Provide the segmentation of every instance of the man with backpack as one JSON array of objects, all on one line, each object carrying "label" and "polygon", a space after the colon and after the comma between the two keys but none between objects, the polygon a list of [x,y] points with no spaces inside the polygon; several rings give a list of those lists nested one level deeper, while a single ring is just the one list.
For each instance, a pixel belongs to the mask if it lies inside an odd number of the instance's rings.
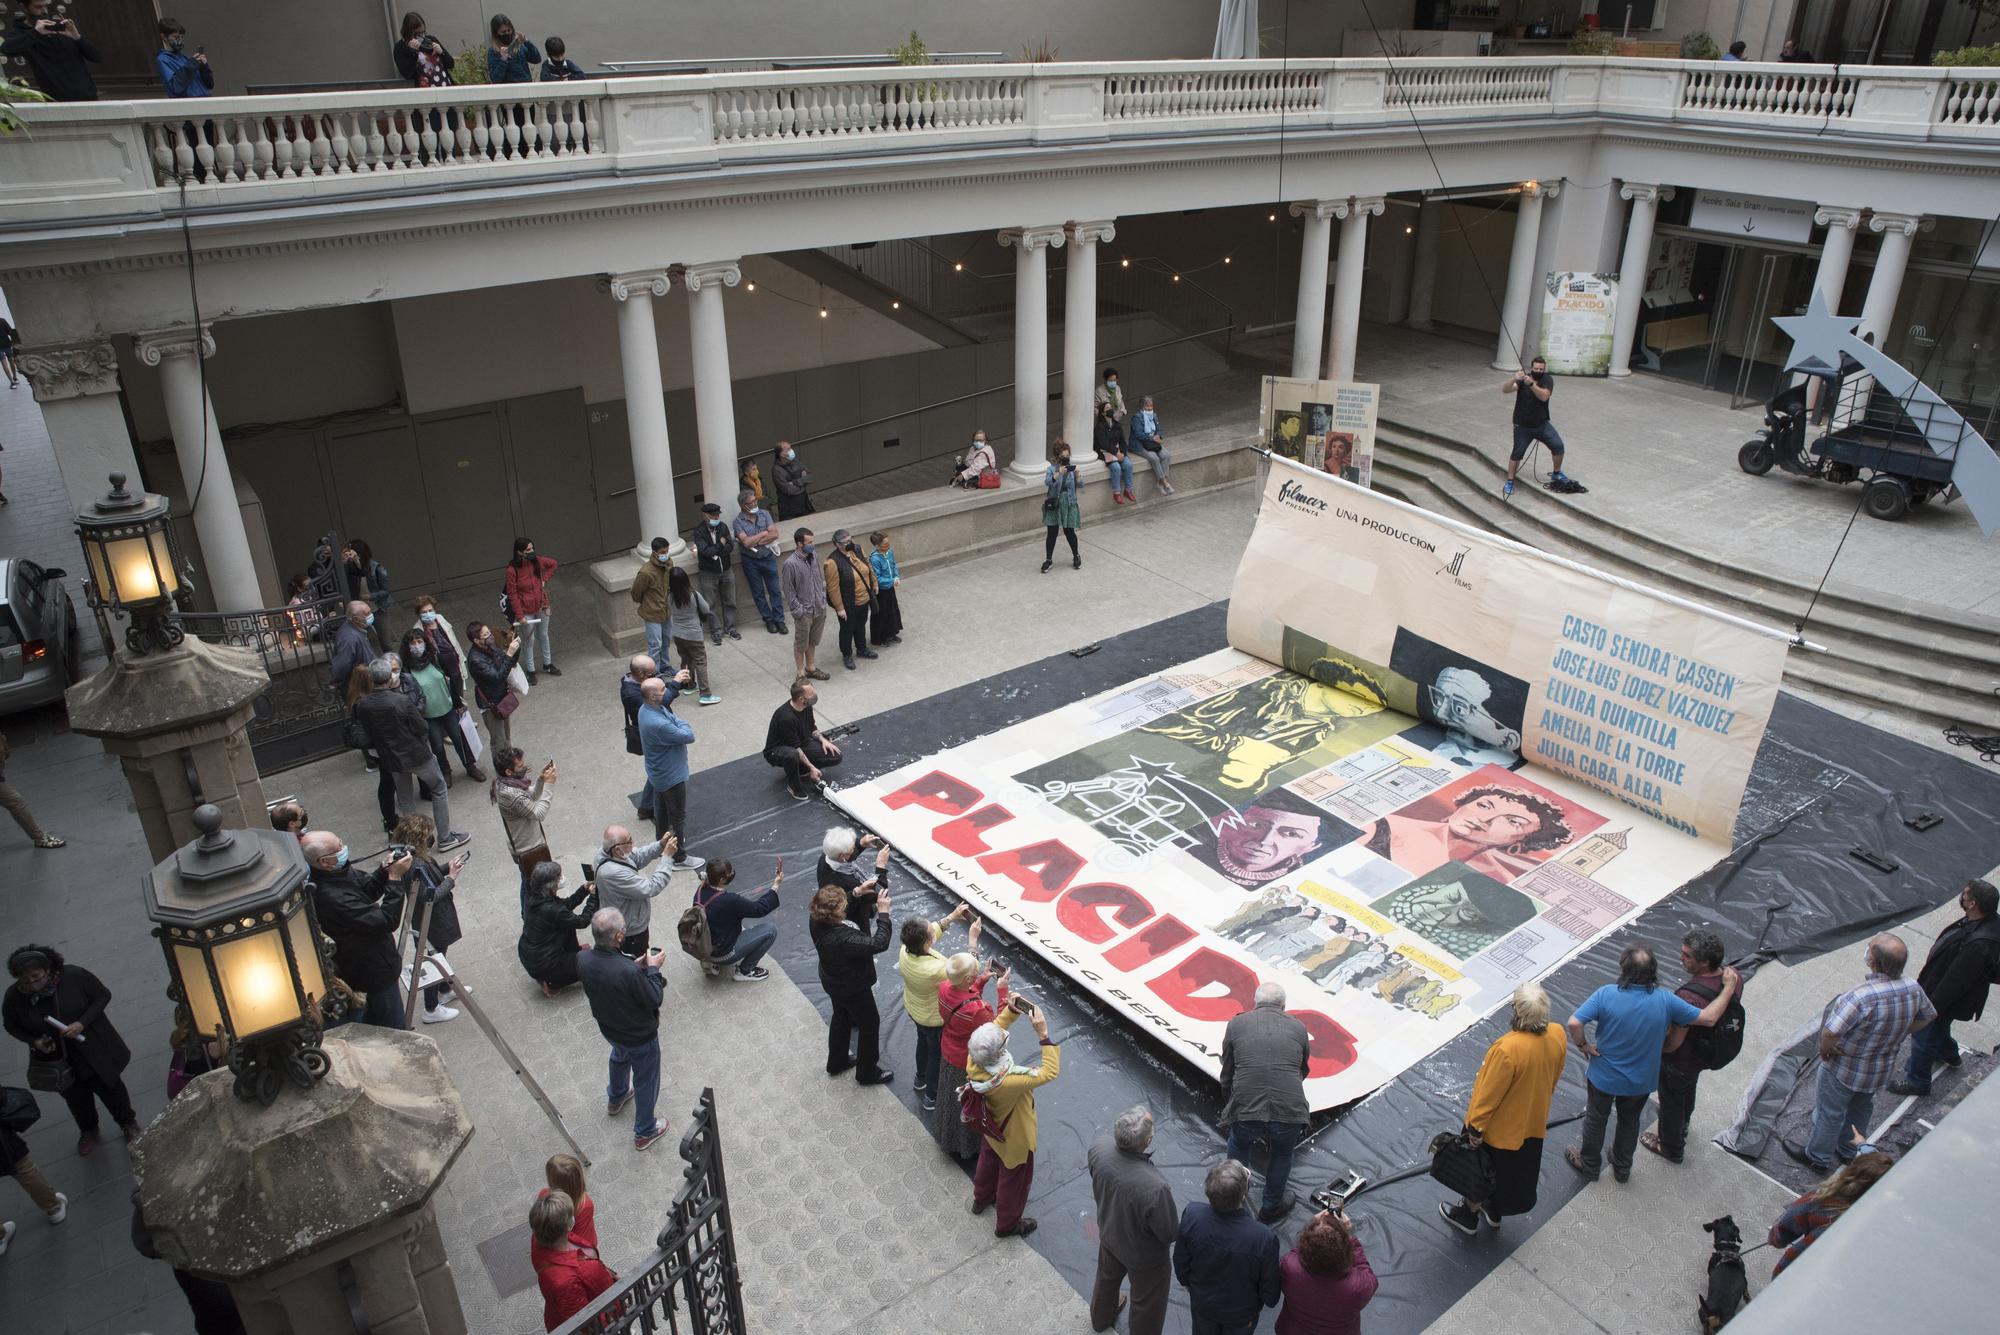
[{"label": "man with backpack", "polygon": [[[1721,1017],[1713,1027],[1670,1030],[1664,1046],[1658,1088],[1660,1115],[1656,1130],[1644,1132],[1639,1141],[1644,1148],[1674,1164],[1682,1163],[1700,1073],[1725,1067],[1741,1051],[1745,1018],[1739,995],[1732,995]],[[1707,1007],[1724,989],[1723,971],[1724,947],[1718,934],[1700,928],[1686,934],[1681,946],[1681,963],[1689,976],[1675,994],[1698,1010]]]}]

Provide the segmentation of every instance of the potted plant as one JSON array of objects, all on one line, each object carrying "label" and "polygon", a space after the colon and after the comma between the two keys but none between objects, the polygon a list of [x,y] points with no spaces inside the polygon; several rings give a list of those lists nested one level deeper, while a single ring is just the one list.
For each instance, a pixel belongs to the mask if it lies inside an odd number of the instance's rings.
[{"label": "potted plant", "polygon": [[1686,60],[1713,61],[1719,59],[1721,51],[1713,37],[1705,31],[1695,30],[1684,35],[1680,41],[1681,57]]}]

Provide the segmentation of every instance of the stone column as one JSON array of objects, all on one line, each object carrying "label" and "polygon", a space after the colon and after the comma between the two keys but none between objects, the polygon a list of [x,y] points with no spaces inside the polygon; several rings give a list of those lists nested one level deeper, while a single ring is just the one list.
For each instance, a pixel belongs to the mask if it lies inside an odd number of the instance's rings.
[{"label": "stone column", "polygon": [[1659,200],[1673,198],[1673,187],[1627,181],[1620,187],[1620,197],[1632,203],[1621,262],[1618,301],[1615,316],[1609,373],[1613,378],[1630,376],[1630,362],[1642,301],[1652,238]]},{"label": "stone column", "polygon": [[161,368],[161,386],[183,482],[193,502],[193,522],[202,549],[209,595],[219,611],[242,611],[260,608],[264,603],[232,475],[213,407],[204,387],[200,360],[215,354],[211,326],[204,324],[199,330],[185,328],[144,333],[134,337],[135,352],[144,364]]},{"label": "stone column", "polygon": [[1069,223],[1067,230],[1070,252],[1065,277],[1063,407],[1062,418],[1064,437],[1075,447],[1092,436],[1096,379],[1097,277],[1096,245],[1115,237],[1113,220]]},{"label": "stone column", "polygon": [[1291,215],[1302,219],[1303,231],[1295,317],[1291,377],[1297,379],[1316,379],[1322,363],[1331,240],[1331,221],[1335,201],[1315,201],[1290,204]]},{"label": "stone column", "polygon": [[702,499],[722,505],[726,515],[735,514],[735,498],[739,489],[737,467],[738,447],[734,417],[732,383],[722,289],[739,284],[742,272],[734,260],[685,266],[684,283],[690,295],[688,306],[701,467]]},{"label": "stone column", "polygon": [[[1047,249],[1063,245],[1065,234],[1061,226],[1003,230],[999,235],[999,242],[1016,250],[1014,450],[1010,468],[1019,476],[1039,482],[1046,464],[1048,349],[1047,282]],[[1073,449],[1086,447],[1072,441]]]},{"label": "stone column", "polygon": [[1559,185],[1542,186],[1530,181],[1519,194],[1517,219],[1510,254],[1507,282],[1502,302],[1500,327],[1493,364],[1495,369],[1512,370],[1524,367],[1535,354],[1526,344],[1529,307],[1539,292],[1541,275],[1535,272],[1544,200],[1557,194]]},{"label": "stone column", "polygon": [[72,512],[84,510],[103,495],[106,477],[117,471],[135,480],[141,476],[121,405],[117,362],[111,343],[100,342],[70,348],[40,347],[18,349],[17,359],[41,410]]},{"label": "stone column", "polygon": [[1353,379],[1364,275],[1367,219],[1384,211],[1385,201],[1382,197],[1351,198],[1333,203],[1332,215],[1342,221],[1340,246],[1336,266],[1332,320],[1324,379],[1337,382]]},{"label": "stone column", "polygon": [[663,269],[608,275],[602,285],[619,304],[620,357],[639,520],[639,537],[635,553],[650,557],[650,540],[656,536],[668,537],[676,556],[684,549],[675,514],[675,498],[667,422],[652,300],[668,292],[670,279]]},{"label": "stone column", "polygon": [[1425,197],[1421,204],[1415,237],[1408,314],[1405,322],[1413,328],[1426,329],[1431,328],[1436,279],[1438,243],[1444,201]]},{"label": "stone column", "polygon": [[1885,349],[1914,239],[1922,220],[1919,215],[1875,211],[1869,221],[1869,228],[1883,236],[1864,303],[1857,334],[1864,337],[1873,333],[1875,347]]},{"label": "stone column", "polygon": [[1829,312],[1838,313],[1854,245],[1857,228],[1862,216],[1862,209],[1822,205],[1816,211],[1814,221],[1827,229],[1815,277],[1815,287],[1825,296]]}]

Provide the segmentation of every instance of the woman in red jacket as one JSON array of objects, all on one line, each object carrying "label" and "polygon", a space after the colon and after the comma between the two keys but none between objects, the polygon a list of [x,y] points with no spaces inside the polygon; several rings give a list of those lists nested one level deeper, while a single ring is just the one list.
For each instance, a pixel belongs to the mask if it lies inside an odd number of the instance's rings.
[{"label": "woman in red jacket", "polygon": [[539,1287],[544,1299],[545,1330],[553,1332],[592,1303],[617,1282],[617,1275],[602,1264],[593,1250],[576,1246],[569,1235],[575,1222],[575,1209],[569,1194],[552,1190],[539,1197],[529,1211]]},{"label": "woman in red jacket", "polygon": [[940,1065],[935,1092],[933,1135],[939,1146],[958,1159],[969,1162],[978,1158],[981,1136],[961,1116],[958,1089],[966,1083],[967,1043],[973,1032],[996,1017],[995,1009],[986,1003],[983,993],[988,982],[997,978],[997,1005],[1007,1006],[1012,969],[985,969],[972,953],[958,953],[946,960],[944,981],[938,983],[939,1011],[943,1024],[940,1039]]},{"label": "woman in red jacket", "polygon": [[506,569],[504,589],[509,617],[521,639],[522,663],[531,686],[538,681],[538,664],[552,676],[562,675],[554,662],[550,634],[551,610],[545,584],[559,566],[554,559],[537,557],[532,539],[520,538],[513,544],[513,558]]}]

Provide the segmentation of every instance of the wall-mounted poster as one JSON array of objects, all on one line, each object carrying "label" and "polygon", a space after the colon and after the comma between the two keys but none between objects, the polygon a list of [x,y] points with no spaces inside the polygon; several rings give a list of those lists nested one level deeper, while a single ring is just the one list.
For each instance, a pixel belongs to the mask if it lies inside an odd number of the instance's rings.
[{"label": "wall-mounted poster", "polygon": [[1551,271],[1546,278],[1539,350],[1552,374],[1582,376],[1608,376],[1610,367],[1613,332],[1619,295],[1618,280],[1606,275]]},{"label": "wall-mounted poster", "polygon": [[1379,387],[1365,382],[1340,383],[1266,376],[1263,381],[1260,418],[1259,443],[1282,457],[1368,487],[1372,480],[1372,464],[1379,406]]},{"label": "wall-mounted poster", "polygon": [[832,795],[843,811],[885,836],[922,871],[1177,1056],[1216,1076],[1224,1027],[1264,981],[1278,982],[1312,1038],[1306,1092],[1317,1110],[1369,1094],[1504,1003],[1511,991],[1607,935],[1723,855],[1783,666],[1784,637],[1583,570],[1290,462],[1274,459],[1258,520],[1231,593],[1228,648],[999,731]]}]

